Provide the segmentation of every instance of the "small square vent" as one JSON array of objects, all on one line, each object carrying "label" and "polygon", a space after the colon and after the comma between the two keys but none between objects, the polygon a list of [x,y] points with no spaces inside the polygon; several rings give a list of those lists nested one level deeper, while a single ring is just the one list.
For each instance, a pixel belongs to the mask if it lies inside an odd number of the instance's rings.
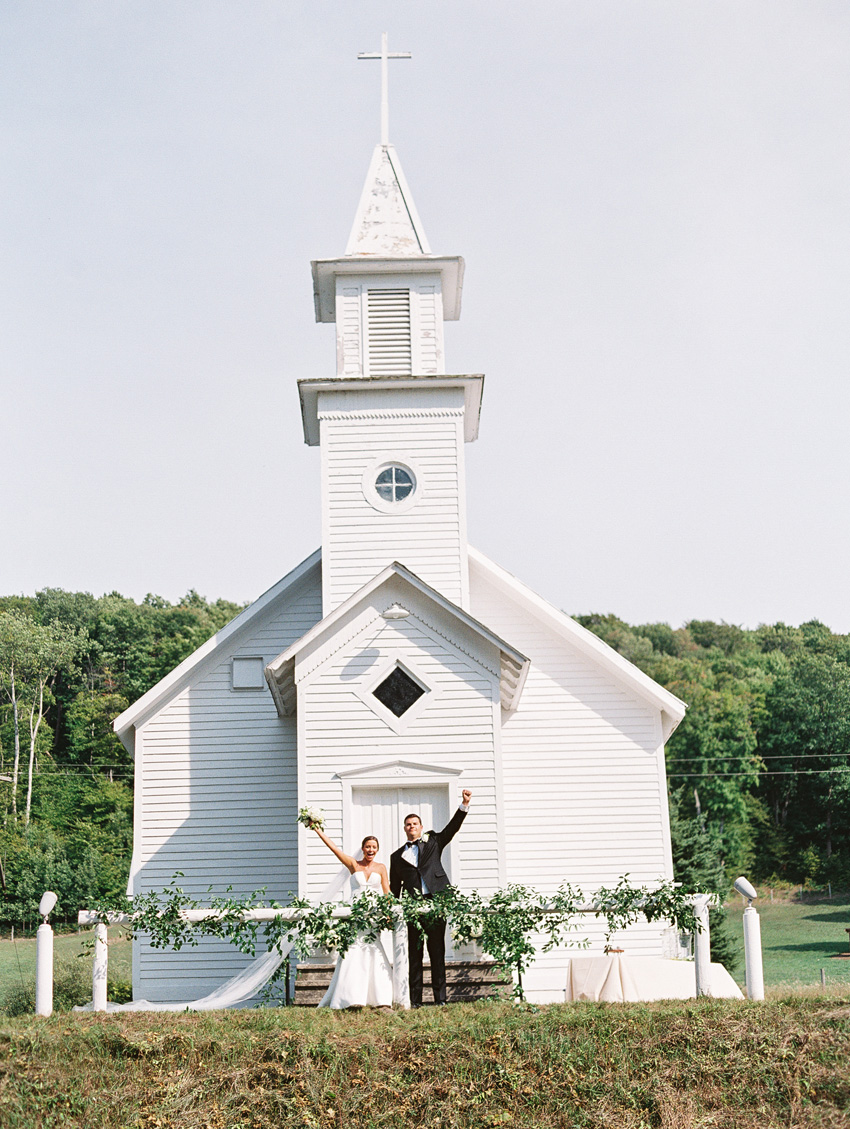
[{"label": "small square vent", "polygon": [[393,713],[396,717],[400,717],[408,710],[425,694],[426,690],[400,666],[396,666],[384,680],[374,689],[373,693],[380,703]]},{"label": "small square vent", "polygon": [[231,685],[233,690],[261,690],[266,688],[264,672],[265,662],[262,657],[249,657],[235,656],[232,660],[232,678]]}]

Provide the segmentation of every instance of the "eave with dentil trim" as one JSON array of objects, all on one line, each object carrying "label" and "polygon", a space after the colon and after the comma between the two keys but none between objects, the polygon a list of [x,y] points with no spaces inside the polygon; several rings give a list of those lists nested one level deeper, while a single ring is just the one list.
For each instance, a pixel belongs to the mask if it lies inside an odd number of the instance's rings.
[{"label": "eave with dentil trim", "polygon": [[378,574],[269,664],[265,668],[266,679],[280,716],[292,716],[297,706],[296,667],[298,660],[308,652],[318,653],[325,644],[336,636],[340,636],[340,645],[344,645],[348,631],[355,635],[363,629],[363,623],[358,620],[358,611],[370,605],[380,608],[382,591],[386,591],[385,607],[375,613],[375,618],[397,619],[399,610],[407,615],[407,610],[402,603],[405,587],[424,598],[438,616],[446,617],[499,651],[499,681],[501,706],[507,712],[513,712],[518,706],[530,665],[529,659],[473,617],[423,581],[400,563],[394,562]]}]

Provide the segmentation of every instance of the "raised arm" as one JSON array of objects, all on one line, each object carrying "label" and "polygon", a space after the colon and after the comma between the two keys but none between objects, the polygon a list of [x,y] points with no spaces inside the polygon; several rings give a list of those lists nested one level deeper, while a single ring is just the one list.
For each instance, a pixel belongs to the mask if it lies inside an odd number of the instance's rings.
[{"label": "raised arm", "polygon": [[435,832],[435,836],[438,842],[441,852],[459,830],[466,816],[471,800],[471,791],[465,788],[462,793],[462,805],[457,809],[449,823],[440,832]]},{"label": "raised arm", "polygon": [[312,828],[323,842],[349,871],[352,875],[356,869],[356,864],[354,858],[346,854],[321,830],[317,827]]}]

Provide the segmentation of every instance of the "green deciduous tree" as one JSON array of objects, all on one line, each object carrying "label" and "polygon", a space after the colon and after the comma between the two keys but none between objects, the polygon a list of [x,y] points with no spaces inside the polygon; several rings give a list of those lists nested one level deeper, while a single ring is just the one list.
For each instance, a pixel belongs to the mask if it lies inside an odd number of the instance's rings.
[{"label": "green deciduous tree", "polygon": [[0,613],[0,685],[12,709],[14,736],[14,759],[12,781],[12,813],[17,817],[17,797],[21,751],[21,714],[25,718],[28,730],[28,766],[25,811],[25,825],[29,826],[31,810],[33,777],[38,742],[53,683],[60,671],[71,666],[81,645],[81,637],[75,629],[52,624],[44,627],[16,611]]},{"label": "green deciduous tree", "polygon": [[791,856],[798,859],[796,878],[812,878],[812,850],[826,863],[839,854],[845,867],[850,859],[850,667],[820,646],[815,650],[801,649],[793,654],[768,691],[759,732],[760,747],[770,759],[771,776],[766,778],[763,790],[774,833],[792,844]]}]

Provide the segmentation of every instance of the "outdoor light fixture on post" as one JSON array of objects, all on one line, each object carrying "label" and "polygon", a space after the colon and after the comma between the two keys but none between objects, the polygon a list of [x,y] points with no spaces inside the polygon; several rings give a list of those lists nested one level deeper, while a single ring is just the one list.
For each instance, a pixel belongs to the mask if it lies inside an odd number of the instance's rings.
[{"label": "outdoor light fixture on post", "polygon": [[752,1000],[764,1000],[764,981],[759,916],[752,904],[752,900],[757,897],[757,892],[747,879],[742,876],[734,882],[734,889],[749,900],[743,915],[747,997]]},{"label": "outdoor light fixture on post", "polygon": [[37,911],[43,920],[37,931],[36,948],[36,980],[35,1009],[36,1015],[49,1017],[53,1010],[53,931],[48,921],[48,917],[57,903],[57,896],[54,892],[48,891],[43,894]]}]

